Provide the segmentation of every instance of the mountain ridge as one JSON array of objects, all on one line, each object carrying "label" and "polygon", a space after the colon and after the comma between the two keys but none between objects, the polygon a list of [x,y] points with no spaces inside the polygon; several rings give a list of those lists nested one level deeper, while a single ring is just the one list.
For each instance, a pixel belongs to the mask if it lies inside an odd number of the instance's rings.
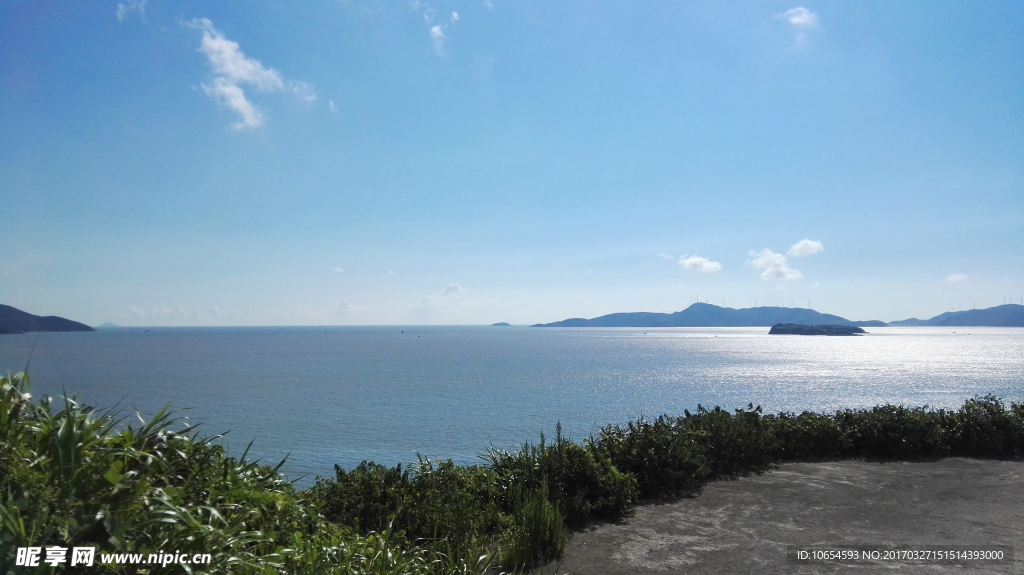
[{"label": "mountain ridge", "polygon": [[609,314],[590,319],[574,318],[548,323],[535,324],[530,327],[768,327],[781,323],[812,325],[830,324],[863,327],[907,326],[915,325],[932,326],[1024,327],[1024,305],[1006,304],[985,309],[943,313],[928,320],[914,318],[887,323],[879,320],[856,321],[806,308],[788,308],[777,306],[765,306],[750,308],[726,308],[711,304],[697,302],[683,310],[671,313],[643,312],[623,312]]},{"label": "mountain ridge", "polygon": [[853,321],[831,314],[824,314],[811,309],[773,306],[764,306],[752,308],[726,308],[711,304],[697,302],[683,310],[672,313],[639,312],[614,313],[590,319],[575,318],[544,324],[536,324],[531,327],[768,327],[781,323],[789,323],[811,325],[820,324],[870,326],[886,325],[878,320],[862,321]]},{"label": "mountain ridge", "polygon": [[56,316],[38,316],[7,305],[0,304],[0,334],[21,334],[29,332],[83,332],[96,331],[91,326]]},{"label": "mountain ridge", "polygon": [[945,312],[927,320],[922,320],[914,318],[889,322],[889,326],[943,326],[982,327],[1024,327],[1024,305],[1014,304],[1005,304],[988,308],[967,310],[952,312]]}]

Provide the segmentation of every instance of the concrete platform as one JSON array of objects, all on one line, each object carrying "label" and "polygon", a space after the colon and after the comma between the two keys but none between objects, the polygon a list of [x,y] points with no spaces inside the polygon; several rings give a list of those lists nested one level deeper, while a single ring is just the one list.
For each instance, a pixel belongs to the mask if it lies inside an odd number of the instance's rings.
[{"label": "concrete platform", "polygon": [[[1024,574],[1024,462],[951,458],[937,461],[888,463],[853,461],[784,464],[763,474],[712,482],[696,497],[639,506],[634,517],[617,524],[600,524],[575,533],[562,560],[543,569],[542,573],[582,575],[701,574],[922,573],[977,573]],[[806,564],[787,562],[787,546],[823,549],[830,545],[864,546],[989,545],[1012,546],[1012,563],[959,565],[890,561]]]}]

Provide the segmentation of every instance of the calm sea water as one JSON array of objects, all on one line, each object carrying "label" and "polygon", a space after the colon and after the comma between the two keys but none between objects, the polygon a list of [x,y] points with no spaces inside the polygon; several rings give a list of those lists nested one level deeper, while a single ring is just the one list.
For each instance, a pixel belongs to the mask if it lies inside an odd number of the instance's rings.
[{"label": "calm sea water", "polygon": [[869,407],[883,402],[957,408],[966,398],[987,393],[1018,401],[1024,399],[1024,328],[870,328],[863,337],[768,336],[765,328],[576,329],[472,327],[388,327],[283,328],[121,328],[82,333],[0,336],[0,369],[22,370],[31,347],[36,342],[30,370],[33,394],[68,392],[97,407],[122,406],[150,414],[171,402],[209,435],[229,431],[224,443],[237,454],[254,438],[253,453],[274,464],[290,452],[286,473],[308,485],[316,475],[331,475],[335,462],[349,468],[365,458],[388,464],[413,461],[416,454],[473,463],[487,447],[511,448],[551,431],[558,421],[576,439],[595,433],[603,425],[704,406],[742,407],[752,402],[770,412]]}]

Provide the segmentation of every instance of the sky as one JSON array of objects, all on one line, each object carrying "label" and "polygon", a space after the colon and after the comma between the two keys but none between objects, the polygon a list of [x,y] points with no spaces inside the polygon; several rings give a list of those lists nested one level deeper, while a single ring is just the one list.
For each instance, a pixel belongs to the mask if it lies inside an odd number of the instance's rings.
[{"label": "sky", "polygon": [[181,1],[59,2],[11,0],[0,5],[0,300],[38,315],[59,315],[94,325],[230,325],[525,324],[632,311],[673,312],[699,301],[732,307],[793,304],[857,320],[927,318],[949,310],[1024,302],[1024,3],[951,1],[525,2],[520,0],[268,2]]}]

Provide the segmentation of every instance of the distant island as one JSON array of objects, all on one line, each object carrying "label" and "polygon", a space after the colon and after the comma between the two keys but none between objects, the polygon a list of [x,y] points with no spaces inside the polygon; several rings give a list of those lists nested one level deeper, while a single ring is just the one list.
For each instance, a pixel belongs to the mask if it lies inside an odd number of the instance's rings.
[{"label": "distant island", "polygon": [[10,306],[0,304],[0,334],[21,334],[31,332],[88,332],[95,331],[91,326],[56,316],[39,316],[31,314]]},{"label": "distant island", "polygon": [[769,332],[770,335],[814,335],[837,336],[855,336],[866,332],[860,327],[849,325],[807,325],[788,323],[781,323],[772,326]]},{"label": "distant island", "polygon": [[115,328],[122,327],[118,325],[111,322],[106,322],[95,327],[98,329],[111,328]]},{"label": "distant island", "polygon": [[531,327],[765,327],[786,323],[806,325],[841,325],[863,327],[909,326],[959,326],[1024,327],[1024,305],[1008,304],[985,309],[956,312],[947,312],[928,320],[911,319],[886,323],[880,320],[852,321],[836,315],[821,313],[811,309],[780,307],[776,306],[735,309],[704,303],[695,303],[684,310],[672,313],[635,312],[609,314],[591,319],[575,318],[544,324],[536,324]]},{"label": "distant island", "polygon": [[490,325],[493,327],[509,327],[512,325],[506,322],[498,322]]},{"label": "distant island", "polygon": [[1024,327],[1024,305],[1014,304],[1005,304],[998,306],[982,309],[975,309],[953,312],[946,312],[927,320],[912,318],[904,320],[889,322],[888,326],[947,326],[970,327]]},{"label": "distant island", "polygon": [[888,324],[879,320],[861,321],[853,321],[831,314],[823,314],[812,309],[779,307],[775,306],[735,309],[704,303],[695,303],[684,310],[669,314],[648,312],[616,313],[590,319],[576,318],[545,324],[537,324],[531,327],[756,327],[787,323],[811,325],[821,324],[838,325],[853,325],[865,327],[880,327]]}]

